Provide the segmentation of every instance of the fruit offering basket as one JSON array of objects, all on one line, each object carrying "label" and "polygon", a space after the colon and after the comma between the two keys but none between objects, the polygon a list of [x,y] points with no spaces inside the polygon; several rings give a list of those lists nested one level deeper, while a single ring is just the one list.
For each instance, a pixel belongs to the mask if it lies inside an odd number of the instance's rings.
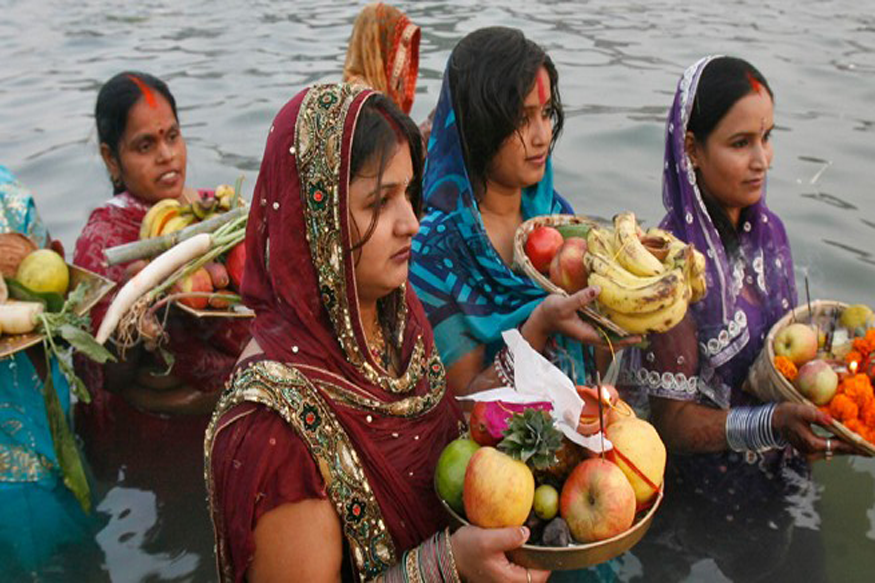
[{"label": "fruit offering basket", "polygon": [[577,386],[561,371],[532,348],[516,329],[502,333],[515,364],[512,385],[479,392],[459,399],[474,402],[469,421],[470,435],[448,443],[440,454],[435,470],[435,489],[454,528],[472,524],[483,529],[526,525],[531,534],[526,544],[508,553],[513,562],[526,567],[547,570],[575,570],[607,561],[629,549],[643,537],[661,503],[667,451],[654,426],[637,416],[612,385]]},{"label": "fruit offering basket", "polygon": [[[840,359],[839,349],[832,345],[834,338],[841,329],[837,324],[840,315],[848,308],[847,304],[835,301],[817,300],[800,306],[789,312],[773,325],[765,340],[764,346],[750,371],[744,389],[766,402],[790,401],[815,406],[832,415],[833,421],[827,429],[839,438],[857,448],[862,455],[875,456],[875,445],[853,430],[846,424],[852,416],[843,418],[844,412],[836,416],[832,400],[838,397],[844,399],[844,395],[836,394],[836,385],[840,394],[845,384],[856,376],[868,385],[868,391],[871,395],[871,381],[860,368],[860,363],[846,358],[850,352]],[[808,389],[803,378],[806,374],[806,367],[819,367],[826,370],[825,377],[836,375],[828,394],[817,394]],[[796,357],[805,347],[805,328],[811,329],[813,348],[808,349],[808,354]],[[799,348],[793,352],[788,348],[783,348],[782,344],[788,345],[793,340]],[[791,327],[798,329],[801,339],[792,338]],[[863,417],[863,408],[853,405],[852,409]],[[870,330],[871,337],[875,332]]]},{"label": "fruit offering basket", "polygon": [[[522,223],[515,233],[514,240],[513,266],[516,271],[521,272],[528,276],[549,293],[564,295],[570,294],[553,282],[533,265],[525,250],[525,246],[529,236],[534,229],[543,226],[558,228],[570,235],[576,232],[578,236],[584,236],[588,229],[597,225],[592,219],[578,215],[560,215],[536,216]],[[580,310],[583,316],[621,338],[629,335],[626,331],[612,322],[589,305]]]},{"label": "fruit offering basket", "polygon": [[633,213],[626,211],[614,216],[612,225],[602,225],[585,217],[564,215],[551,215],[529,219],[518,228],[514,240],[514,262],[516,267],[550,293],[572,294],[588,286],[598,287],[600,291],[596,301],[581,310],[581,314],[602,329],[620,337],[666,332],[682,321],[690,304],[700,300],[707,294],[706,257],[690,244],[685,243],[666,230],[656,228],[642,229]]},{"label": "fruit offering basket", "polygon": [[[83,268],[67,264],[69,271],[69,290],[75,290],[79,284],[85,284],[87,288],[82,301],[76,304],[73,311],[78,315],[85,315],[107,294],[111,291],[115,284],[110,280]],[[44,340],[45,334],[34,332],[18,334],[6,334],[0,335],[0,358],[5,358],[38,344]]]}]

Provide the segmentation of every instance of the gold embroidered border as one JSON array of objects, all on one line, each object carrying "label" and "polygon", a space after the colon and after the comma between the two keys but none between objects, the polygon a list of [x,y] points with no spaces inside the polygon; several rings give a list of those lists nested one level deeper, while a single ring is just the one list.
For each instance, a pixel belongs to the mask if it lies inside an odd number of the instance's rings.
[{"label": "gold embroidered border", "polygon": [[[374,361],[368,349],[359,345],[347,296],[342,223],[340,209],[341,179],[348,190],[349,176],[340,176],[343,142],[343,129],[351,104],[366,88],[344,84],[314,85],[304,97],[296,123],[294,148],[300,181],[307,236],[313,262],[317,270],[321,299],[328,313],[340,344],[350,362],[371,382],[389,392],[396,394],[408,392],[417,385],[425,371],[425,352],[421,337],[417,338],[413,356],[405,373],[395,379]],[[396,315],[397,329],[403,332],[406,324],[406,285],[393,292],[401,300],[393,303],[398,306]]]},{"label": "gold embroidered border", "polygon": [[206,468],[211,504],[214,504],[213,485],[210,473],[210,453],[220,416],[235,405],[245,401],[260,403],[277,412],[302,438],[320,469],[326,484],[326,489],[339,517],[361,581],[376,577],[397,560],[393,542],[384,522],[381,511],[367,480],[357,453],[344,429],[307,378],[296,369],[274,361],[259,361],[236,374],[229,389],[219,402],[207,432],[206,447]]}]

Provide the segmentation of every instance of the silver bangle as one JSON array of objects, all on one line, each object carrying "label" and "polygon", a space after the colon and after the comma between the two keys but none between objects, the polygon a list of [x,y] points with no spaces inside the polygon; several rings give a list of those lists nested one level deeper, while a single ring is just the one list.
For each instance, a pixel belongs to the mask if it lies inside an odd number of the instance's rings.
[{"label": "silver bangle", "polygon": [[773,403],[756,407],[740,407],[732,408],[727,415],[725,430],[727,444],[731,450],[738,452],[747,451],[761,452],[786,446],[788,442],[774,431],[772,424],[772,418],[777,405]]}]

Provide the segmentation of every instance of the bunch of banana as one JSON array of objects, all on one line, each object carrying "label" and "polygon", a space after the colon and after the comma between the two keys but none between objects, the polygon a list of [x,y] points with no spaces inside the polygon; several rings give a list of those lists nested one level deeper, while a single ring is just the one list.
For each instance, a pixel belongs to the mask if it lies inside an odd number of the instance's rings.
[{"label": "bunch of banana", "polygon": [[177,199],[163,199],[151,207],[141,223],[140,240],[167,234],[180,230],[195,222],[208,219],[217,214],[231,209],[235,192],[234,187],[224,184],[217,187],[215,193],[203,193],[192,203],[183,205]]},{"label": "bunch of banana", "polygon": [[[666,231],[652,228],[644,234],[638,226],[634,214],[625,211],[614,218],[614,229],[592,228],[587,237],[588,248],[584,258],[589,274],[588,285],[598,285],[601,289],[598,301],[601,311],[617,325],[634,334],[642,334],[667,331],[679,323],[686,313],[689,303],[700,300],[705,295],[705,257],[691,246],[681,241]],[[657,251],[651,251],[642,240],[657,247]]]},{"label": "bunch of banana", "polygon": [[152,206],[142,220],[139,236],[143,239],[159,236],[185,228],[195,220],[176,199],[164,199]]}]

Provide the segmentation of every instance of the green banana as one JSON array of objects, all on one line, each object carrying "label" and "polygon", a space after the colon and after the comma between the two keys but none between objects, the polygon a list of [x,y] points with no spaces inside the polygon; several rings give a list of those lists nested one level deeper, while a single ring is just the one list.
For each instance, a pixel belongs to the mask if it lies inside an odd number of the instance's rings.
[{"label": "green banana", "polygon": [[554,228],[561,234],[564,239],[575,237],[586,239],[590,231],[593,227],[591,225],[582,223],[575,223],[571,224],[559,225]]}]

